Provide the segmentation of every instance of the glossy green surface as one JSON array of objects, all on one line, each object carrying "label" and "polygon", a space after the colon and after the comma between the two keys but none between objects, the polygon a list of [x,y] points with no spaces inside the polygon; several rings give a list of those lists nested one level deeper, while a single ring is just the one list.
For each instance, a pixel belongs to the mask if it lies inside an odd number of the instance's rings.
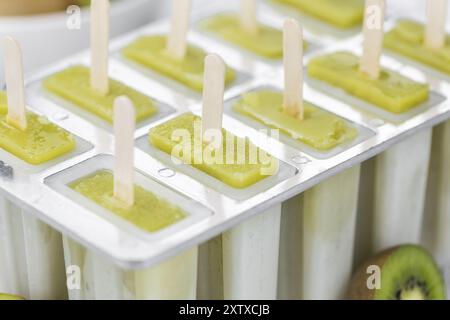
[{"label": "glossy green surface", "polygon": [[438,50],[427,48],[424,43],[425,39],[425,32],[424,27],[422,24],[409,20],[400,20],[394,28],[385,35],[384,40],[384,46],[389,49],[443,72],[450,74],[450,35],[447,36],[445,46]]},{"label": "glossy green surface", "polygon": [[[178,158],[200,170],[235,188],[246,188],[264,179],[269,175],[276,174],[278,167],[278,163],[276,159],[270,157],[264,161],[260,161],[258,157],[259,149],[246,139],[237,137],[223,130],[222,148],[212,155],[222,152],[217,158],[220,160],[213,163],[204,159],[205,151],[208,145],[201,142],[201,118],[190,113],[186,113],[175,118],[152,129],[149,134],[149,142],[157,148],[169,154]],[[174,137],[174,131],[185,138],[181,141],[177,141]],[[250,154],[256,155],[256,158],[251,158]],[[246,149],[240,149],[241,146]]]},{"label": "glossy green surface", "polygon": [[331,149],[341,144],[348,142],[357,137],[358,132],[355,128],[351,127],[342,119],[330,113],[324,111],[308,103],[304,102],[304,119],[300,120],[285,113],[283,109],[283,97],[281,93],[273,91],[259,91],[244,94],[241,99],[233,107],[235,111],[253,118],[273,128],[279,129],[291,137],[304,143],[317,150],[326,151]]},{"label": "glossy green surface", "polygon": [[396,114],[406,112],[426,101],[429,97],[429,86],[423,83],[419,83],[388,69],[382,69],[378,79],[373,79],[368,76],[359,70],[359,58],[353,54],[348,52],[338,52],[313,58],[308,65],[308,73],[309,77],[317,79],[342,89],[353,95],[373,104],[383,109]]},{"label": "glossy green surface", "polygon": [[[145,36],[138,39],[132,43],[123,50],[123,55],[127,58],[168,77],[173,79],[194,90],[202,92],[203,88],[204,66],[204,60],[207,53],[200,48],[190,45],[187,48],[186,56],[181,61],[170,56],[166,50],[167,40],[167,36],[157,36]],[[234,81],[236,77],[235,71],[227,67],[225,78],[226,86]]]},{"label": "glossy green surface", "polygon": [[152,99],[116,80],[110,79],[110,90],[108,94],[104,95],[91,87],[90,82],[90,69],[86,67],[77,65],[68,68],[51,76],[43,81],[43,85],[49,91],[73,103],[79,107],[111,123],[113,122],[113,118],[114,102],[117,97],[125,95],[133,102],[136,112],[136,121],[138,122],[146,119],[156,114],[158,111]]},{"label": "glossy green surface", "polygon": [[81,179],[69,185],[70,187],[79,193],[120,217],[128,221],[147,232],[157,232],[183,219],[187,216],[185,212],[175,204],[172,204],[160,198],[151,192],[137,185],[134,187],[135,199],[133,206],[128,208],[124,206],[121,202],[115,199],[114,194],[114,184],[112,172],[104,171],[99,171],[90,176]]}]

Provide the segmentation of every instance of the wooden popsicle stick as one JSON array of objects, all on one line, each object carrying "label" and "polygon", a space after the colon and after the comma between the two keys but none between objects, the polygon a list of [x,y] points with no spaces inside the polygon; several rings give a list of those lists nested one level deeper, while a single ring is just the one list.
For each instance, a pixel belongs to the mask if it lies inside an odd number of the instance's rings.
[{"label": "wooden popsicle stick", "polygon": [[380,72],[380,60],[383,42],[384,32],[385,0],[366,0],[365,17],[363,27],[364,42],[363,47],[363,55],[360,64],[360,71],[365,73],[370,77],[374,79],[378,79]]},{"label": "wooden popsicle stick", "polygon": [[114,121],[115,143],[115,157],[114,180],[114,197],[119,200],[127,206],[132,206],[134,202],[134,143],[135,121],[135,109],[131,100],[127,96],[122,96],[115,99],[114,104]]},{"label": "wooden popsicle stick", "polygon": [[191,0],[172,0],[171,27],[171,28],[167,44],[167,50],[170,55],[175,58],[181,60],[185,57],[186,52],[187,48],[187,36],[189,28],[190,15],[191,7]]},{"label": "wooden popsicle stick", "polygon": [[25,131],[27,127],[24,82],[24,76],[22,56],[22,52],[19,43],[13,38],[8,36],[4,38],[4,63],[7,92],[8,109],[7,120],[8,124],[12,125],[21,130]]},{"label": "wooden popsicle stick", "polygon": [[[202,137],[203,141],[210,143],[210,139],[204,134],[211,130],[217,130],[221,133],[222,128],[223,108],[223,101],[225,82],[225,71],[226,69],[225,64],[221,57],[215,54],[209,54],[205,59],[204,83],[203,96],[202,121]],[[214,147],[217,148],[221,147],[222,141],[214,140]]]},{"label": "wooden popsicle stick", "polygon": [[240,7],[240,18],[241,24],[245,32],[254,34],[258,32],[257,11],[257,0],[241,0]]},{"label": "wooden popsicle stick", "polygon": [[109,45],[109,9],[110,7],[109,0],[92,0],[91,5],[91,83],[91,87],[105,95],[109,93],[108,61],[109,53],[108,47]]},{"label": "wooden popsicle stick", "polygon": [[447,0],[427,0],[427,21],[425,31],[425,46],[431,49],[441,49],[445,44],[446,39],[445,24],[446,17],[447,11]]},{"label": "wooden popsicle stick", "polygon": [[283,43],[284,57],[284,97],[283,106],[286,113],[301,120],[303,119],[303,32],[297,21],[293,19],[286,19],[284,23]]}]

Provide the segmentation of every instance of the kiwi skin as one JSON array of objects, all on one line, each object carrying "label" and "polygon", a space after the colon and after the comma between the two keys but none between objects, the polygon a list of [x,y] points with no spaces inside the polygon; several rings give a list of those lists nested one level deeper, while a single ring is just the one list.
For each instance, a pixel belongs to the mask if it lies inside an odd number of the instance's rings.
[{"label": "kiwi skin", "polygon": [[[405,247],[413,247],[419,250],[425,251],[422,247],[415,245],[403,245],[401,246],[397,246],[386,250],[372,257],[365,262],[358,268],[353,276],[348,289],[346,296],[347,299],[352,300],[376,300],[375,296],[376,290],[371,289],[367,288],[367,277],[368,279],[367,268],[373,265],[379,266],[383,273],[383,266],[396,251],[401,249]],[[444,281],[442,277],[442,282]]]},{"label": "kiwi skin", "polygon": [[19,16],[48,13],[66,10],[70,5],[77,5],[86,6],[90,4],[90,0],[0,0],[0,16]]},{"label": "kiwi skin", "polygon": [[368,260],[363,263],[357,270],[353,276],[349,286],[347,294],[347,298],[351,300],[374,300],[375,290],[369,290],[367,287],[367,268],[372,265],[377,265],[382,269],[383,265],[391,255],[395,251],[400,247],[393,247],[395,248],[388,249],[372,257]]}]

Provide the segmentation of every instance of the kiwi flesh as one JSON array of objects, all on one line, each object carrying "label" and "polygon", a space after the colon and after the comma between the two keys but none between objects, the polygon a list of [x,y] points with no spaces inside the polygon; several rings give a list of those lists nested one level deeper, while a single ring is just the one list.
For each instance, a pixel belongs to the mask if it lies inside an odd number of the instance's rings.
[{"label": "kiwi flesh", "polygon": [[0,300],[25,300],[24,298],[16,295],[6,294],[0,293]]},{"label": "kiwi flesh", "polygon": [[[348,290],[347,298],[357,300],[446,300],[446,288],[443,276],[432,256],[422,247],[415,245],[402,245],[384,251],[371,258],[358,268],[353,277]],[[380,271],[380,284],[379,288],[369,289],[368,283],[369,277],[374,274],[368,271],[370,266],[378,266]]]}]

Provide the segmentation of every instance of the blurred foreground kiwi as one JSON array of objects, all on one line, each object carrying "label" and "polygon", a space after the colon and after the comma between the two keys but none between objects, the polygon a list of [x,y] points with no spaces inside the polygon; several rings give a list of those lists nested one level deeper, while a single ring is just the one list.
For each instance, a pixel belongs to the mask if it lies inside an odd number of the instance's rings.
[{"label": "blurred foreground kiwi", "polygon": [[25,300],[25,299],[21,297],[16,295],[4,294],[0,293],[0,300]]},{"label": "blurred foreground kiwi", "polygon": [[38,14],[66,10],[67,7],[74,4],[79,5],[85,5],[89,4],[89,0],[0,0],[0,16],[16,16]]},{"label": "blurred foreground kiwi", "polygon": [[[446,288],[443,276],[437,265],[432,257],[426,250],[419,246],[415,245],[403,245],[386,250],[373,257],[367,261],[358,269],[353,277],[348,291],[347,298],[357,300],[446,300]],[[378,286],[376,281],[377,271],[374,270],[380,270]]]}]

